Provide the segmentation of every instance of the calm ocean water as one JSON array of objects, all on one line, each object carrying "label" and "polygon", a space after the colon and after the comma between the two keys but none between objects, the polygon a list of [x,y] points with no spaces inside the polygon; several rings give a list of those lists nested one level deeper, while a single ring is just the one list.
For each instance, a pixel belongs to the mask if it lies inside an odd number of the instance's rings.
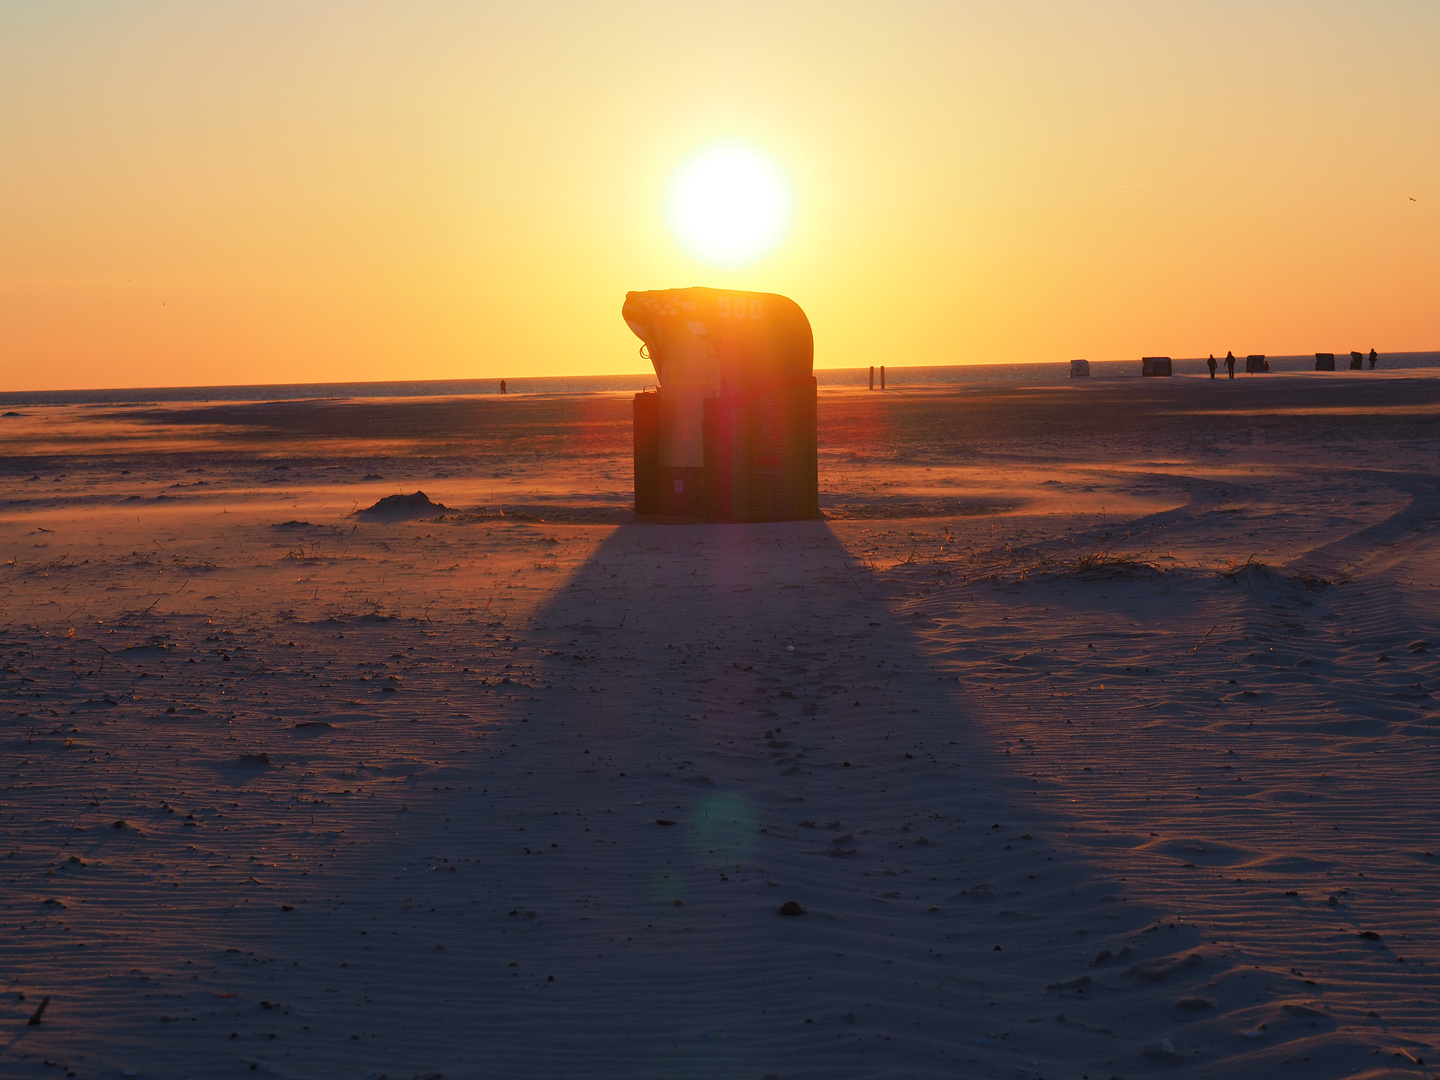
[{"label": "calm ocean water", "polygon": [[[335,398],[456,396],[499,393],[499,379],[404,381],[0,392],[0,406],[51,404],[127,404],[151,402],[256,401]],[[886,387],[1012,382],[1035,385],[1063,383],[1069,379],[1068,362],[1050,363],[994,364],[886,368]],[[635,392],[656,381],[652,373],[627,375],[518,378],[505,380],[511,394],[567,394],[624,391]],[[1440,368],[1440,351],[1383,354],[1379,366],[1381,370]],[[865,386],[870,373],[868,368],[816,369],[820,386]],[[1139,359],[1119,361],[1091,361],[1092,379],[1141,378]],[[1314,355],[1269,357],[1272,372],[1314,371]],[[1174,365],[1176,375],[1207,375],[1204,358],[1176,358]],[[1337,354],[1337,368],[1348,368],[1349,355]],[[1351,377],[1355,374],[1341,369],[1332,377]]]}]

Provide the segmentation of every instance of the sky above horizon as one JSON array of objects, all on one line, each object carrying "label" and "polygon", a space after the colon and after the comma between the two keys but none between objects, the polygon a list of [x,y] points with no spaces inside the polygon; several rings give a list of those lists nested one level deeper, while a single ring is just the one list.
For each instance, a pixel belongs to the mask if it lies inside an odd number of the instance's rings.
[{"label": "sky above horizon", "polygon": [[[1440,5],[1424,0],[1371,3],[1292,2],[778,3],[488,3],[240,2],[99,4],[10,0],[0,17],[0,390],[536,376],[649,370],[619,313],[626,290],[703,285],[780,292],[800,302],[814,324],[818,367],[1119,359],[1139,356],[1440,349]],[[712,269],[687,256],[666,231],[661,202],[672,171],[691,154],[724,139],[753,143],[779,162],[794,186],[794,227],[775,253],[745,269]]]}]

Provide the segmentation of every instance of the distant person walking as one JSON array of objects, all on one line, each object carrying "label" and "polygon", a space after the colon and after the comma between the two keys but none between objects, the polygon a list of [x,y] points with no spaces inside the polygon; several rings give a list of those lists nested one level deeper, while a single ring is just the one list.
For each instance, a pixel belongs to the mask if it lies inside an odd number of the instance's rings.
[{"label": "distant person walking", "polygon": [[1227,351],[1227,355],[1224,361],[1228,374],[1228,378],[1233,380],[1235,371],[1236,359],[1231,351]]},{"label": "distant person walking", "polygon": [[1215,357],[1211,353],[1207,361],[1207,363],[1211,380],[1215,379],[1218,365]]},{"label": "distant person walking", "polygon": [[501,395],[507,394],[507,385],[505,380],[501,380],[500,383],[499,391]]},{"label": "distant person walking", "polygon": [[1378,355],[1373,346],[1369,353],[1368,362],[1369,360],[1369,369],[1375,370],[1378,359]]}]

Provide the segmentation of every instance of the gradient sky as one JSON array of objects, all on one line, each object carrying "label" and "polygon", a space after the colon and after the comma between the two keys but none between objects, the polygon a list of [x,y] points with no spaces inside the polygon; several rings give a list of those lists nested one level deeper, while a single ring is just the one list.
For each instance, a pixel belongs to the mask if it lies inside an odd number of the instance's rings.
[{"label": "gradient sky", "polygon": [[[705,284],[781,292],[800,302],[814,323],[818,366],[940,364],[1199,354],[1440,349],[1440,3],[1410,2],[783,2],[262,2],[108,3],[8,0],[0,8],[0,389],[495,377],[649,370],[618,313],[626,290]],[[660,199],[670,172],[688,153],[724,137],[751,140],[783,163],[797,190],[795,229],[777,253],[747,270],[711,270],[684,256],[664,230]]]}]

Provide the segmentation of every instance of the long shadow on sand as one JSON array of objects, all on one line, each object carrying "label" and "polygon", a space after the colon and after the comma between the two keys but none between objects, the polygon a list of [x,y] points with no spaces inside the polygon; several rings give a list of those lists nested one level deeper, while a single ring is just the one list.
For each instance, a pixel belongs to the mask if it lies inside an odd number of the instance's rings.
[{"label": "long shadow on sand", "polygon": [[[546,1076],[664,1077],[939,1076],[992,1067],[1165,1065],[1139,1055],[1148,1031],[1170,1018],[1169,997],[1212,971],[1189,957],[1197,941],[1187,928],[1143,934],[1153,919],[1113,883],[1061,853],[1055,815],[1032,804],[1024,774],[970,728],[956,688],[928,663],[917,638],[887,614],[884,590],[821,522],[753,526],[620,527],[535,620],[526,637],[548,656],[473,781],[473,794],[416,816],[397,844],[381,841],[364,857],[378,880],[407,876],[406,912],[350,910],[347,917],[371,934],[343,977],[364,1003],[318,997],[315,1024],[343,1024],[357,1007],[369,1018],[366,1059],[390,1068]],[[1105,1024],[1055,1020],[1056,1008],[1083,1009],[1103,993]]]}]

